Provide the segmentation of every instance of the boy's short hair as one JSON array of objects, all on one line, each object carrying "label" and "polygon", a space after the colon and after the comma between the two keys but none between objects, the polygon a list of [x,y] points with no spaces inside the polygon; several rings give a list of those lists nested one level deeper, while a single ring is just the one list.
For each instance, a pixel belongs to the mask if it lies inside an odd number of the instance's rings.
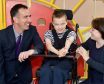
[{"label": "boy's short hair", "polygon": [[52,17],[52,21],[54,17],[55,18],[60,18],[64,16],[66,17],[66,21],[67,19],[67,18],[65,10],[59,9],[55,9],[57,10],[54,10]]}]

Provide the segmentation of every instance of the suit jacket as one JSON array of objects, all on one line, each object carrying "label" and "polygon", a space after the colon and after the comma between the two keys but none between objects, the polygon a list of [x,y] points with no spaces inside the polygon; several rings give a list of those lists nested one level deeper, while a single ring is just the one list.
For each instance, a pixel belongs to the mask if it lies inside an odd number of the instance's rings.
[{"label": "suit jacket", "polygon": [[[24,83],[24,84],[28,84],[32,79],[32,73],[31,62],[28,60],[30,59],[26,59],[25,61],[21,63],[19,62],[17,57],[16,56],[16,42],[15,35],[13,29],[13,25],[8,26],[6,29],[0,31],[0,84],[10,84],[9,82],[13,81],[14,78],[17,77],[21,79]],[[37,49],[38,53],[42,53],[43,51],[43,44],[40,38],[38,33],[37,32],[36,28],[34,26],[30,25],[29,28],[29,30],[24,31],[22,41],[20,48],[20,52],[26,51],[30,49],[32,44],[36,47],[34,48]]]}]

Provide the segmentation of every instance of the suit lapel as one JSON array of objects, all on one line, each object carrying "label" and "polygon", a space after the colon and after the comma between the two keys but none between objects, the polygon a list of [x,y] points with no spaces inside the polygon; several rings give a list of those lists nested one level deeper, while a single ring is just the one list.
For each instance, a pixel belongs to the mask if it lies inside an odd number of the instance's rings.
[{"label": "suit lapel", "polygon": [[25,46],[26,42],[29,38],[30,33],[29,35],[28,31],[24,31],[21,44],[20,49],[21,52],[24,46]]},{"label": "suit lapel", "polygon": [[11,26],[7,27],[9,29],[8,34],[8,36],[10,40],[11,44],[16,44],[16,40],[13,28],[12,24]]}]

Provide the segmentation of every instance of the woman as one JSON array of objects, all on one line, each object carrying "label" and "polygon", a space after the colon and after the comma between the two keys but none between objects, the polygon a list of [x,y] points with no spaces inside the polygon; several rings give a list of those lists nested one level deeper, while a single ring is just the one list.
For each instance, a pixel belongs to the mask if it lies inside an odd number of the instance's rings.
[{"label": "woman", "polygon": [[[91,31],[91,38],[89,38],[86,42],[82,44],[82,46],[78,48],[76,52],[80,54],[86,62],[88,65],[88,79],[81,83],[79,84],[104,84],[104,18],[97,18],[93,20],[92,23],[92,27],[93,27]],[[89,50],[89,55],[87,51],[87,50]]]}]

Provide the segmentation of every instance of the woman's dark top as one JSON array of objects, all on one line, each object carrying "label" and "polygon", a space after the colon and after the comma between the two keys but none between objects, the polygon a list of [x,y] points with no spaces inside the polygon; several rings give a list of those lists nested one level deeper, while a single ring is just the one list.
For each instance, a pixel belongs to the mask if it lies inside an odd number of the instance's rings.
[{"label": "woman's dark top", "polygon": [[87,60],[88,68],[88,79],[81,84],[104,84],[104,44],[102,47],[98,48],[96,48],[96,41],[92,40],[90,37],[86,42],[81,45],[87,50],[89,50],[89,54],[90,58]]}]

